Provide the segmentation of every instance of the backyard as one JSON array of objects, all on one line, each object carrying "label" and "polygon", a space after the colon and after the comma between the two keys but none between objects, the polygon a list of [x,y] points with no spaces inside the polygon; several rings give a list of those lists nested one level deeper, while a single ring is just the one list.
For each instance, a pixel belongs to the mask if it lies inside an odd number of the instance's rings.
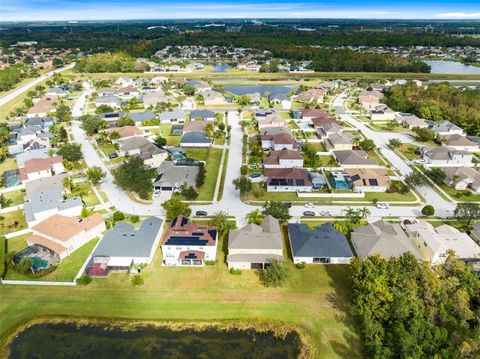
[{"label": "backyard", "polygon": [[1,214],[0,219],[0,235],[4,235],[4,234],[18,231],[27,228],[27,224],[22,210],[13,211]]}]

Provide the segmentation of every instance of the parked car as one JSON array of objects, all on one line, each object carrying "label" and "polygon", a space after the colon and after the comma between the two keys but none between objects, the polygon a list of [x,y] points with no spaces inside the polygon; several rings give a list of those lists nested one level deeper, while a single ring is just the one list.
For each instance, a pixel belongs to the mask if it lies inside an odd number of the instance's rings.
[{"label": "parked car", "polygon": [[118,154],[116,153],[111,153],[108,155],[109,159],[114,159],[118,157]]},{"label": "parked car", "polygon": [[311,211],[304,211],[303,214],[303,216],[315,216],[315,212]]},{"label": "parked car", "polygon": [[258,178],[262,176],[262,175],[258,173],[255,173],[251,175],[251,178]]},{"label": "parked car", "polygon": [[160,197],[161,191],[159,190],[155,190],[154,193],[154,198],[156,198]]},{"label": "parked car", "polygon": [[199,210],[201,211],[196,211],[195,214],[197,216],[206,216],[209,214],[205,211]]},{"label": "parked car", "polygon": [[283,202],[283,205],[288,208],[291,208],[292,207],[292,203],[290,202]]},{"label": "parked car", "polygon": [[376,207],[380,209],[389,209],[389,204],[387,203],[380,202],[376,204]]},{"label": "parked car", "polygon": [[312,203],[307,203],[303,206],[306,208],[315,208],[315,205]]},{"label": "parked car", "polygon": [[318,213],[322,216],[330,216],[331,214],[331,212],[329,211],[323,210]]}]

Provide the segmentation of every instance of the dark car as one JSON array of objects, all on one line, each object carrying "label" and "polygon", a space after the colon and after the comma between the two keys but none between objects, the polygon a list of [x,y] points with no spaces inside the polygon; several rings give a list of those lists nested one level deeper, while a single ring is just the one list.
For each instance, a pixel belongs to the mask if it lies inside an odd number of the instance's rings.
[{"label": "dark car", "polygon": [[255,173],[251,175],[251,178],[258,178],[262,176],[262,174],[256,173]]},{"label": "dark car", "polygon": [[195,214],[197,216],[207,216],[208,213],[205,211],[196,211]]},{"label": "dark car", "polygon": [[303,216],[315,216],[315,212],[311,211],[304,211],[303,214]]},{"label": "dark car", "polygon": [[283,205],[288,208],[291,208],[292,207],[292,203],[290,202],[283,202]]},{"label": "dark car", "polygon": [[107,156],[111,159],[113,159],[118,157],[118,154],[116,153],[111,153]]}]

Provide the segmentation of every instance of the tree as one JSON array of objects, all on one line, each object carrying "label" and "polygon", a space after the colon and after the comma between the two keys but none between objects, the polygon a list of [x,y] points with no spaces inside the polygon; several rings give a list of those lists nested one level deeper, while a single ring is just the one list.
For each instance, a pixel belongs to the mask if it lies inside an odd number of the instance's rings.
[{"label": "tree", "polygon": [[421,186],[426,185],[428,182],[426,178],[422,173],[415,171],[414,171],[409,174],[405,176],[405,183],[411,188],[415,188]]},{"label": "tree", "polygon": [[349,233],[351,231],[351,227],[350,222],[346,221],[334,221],[333,224],[334,229],[345,234]]},{"label": "tree", "polygon": [[248,173],[248,166],[246,165],[242,165],[240,168],[240,172],[242,176],[246,176]]},{"label": "tree", "polygon": [[166,146],[167,142],[167,140],[163,137],[160,135],[158,135],[154,140],[154,141],[157,145],[161,147]]},{"label": "tree", "polygon": [[81,117],[80,120],[82,124],[82,127],[87,134],[87,135],[91,136],[99,132],[99,130],[103,129],[107,127],[107,125],[106,121],[96,116],[87,115]]},{"label": "tree", "polygon": [[92,184],[96,186],[106,177],[106,172],[101,168],[97,166],[89,167],[86,173],[87,177]]},{"label": "tree", "polygon": [[367,152],[375,149],[376,147],[374,141],[370,139],[365,139],[359,143],[360,148],[365,151],[367,151]]},{"label": "tree", "polygon": [[117,168],[112,171],[116,185],[125,190],[135,192],[143,199],[148,199],[152,191],[152,184],[151,180],[155,175],[155,171],[148,167],[139,156],[131,156]]},{"label": "tree", "polygon": [[215,212],[209,222],[209,225],[217,227],[220,233],[225,234],[229,231],[229,230],[234,228],[234,224],[228,219],[228,214],[224,211],[217,211],[219,212]]},{"label": "tree", "polygon": [[180,192],[182,196],[191,201],[196,199],[198,196],[198,194],[193,186],[189,186],[186,184],[182,184],[181,189],[180,187]]},{"label": "tree", "polygon": [[268,202],[264,204],[262,212],[264,216],[270,215],[275,218],[282,222],[288,221],[291,217],[289,213],[289,208],[284,205],[281,201],[268,201]]},{"label": "tree", "polygon": [[241,195],[243,195],[247,194],[251,191],[252,187],[252,183],[250,179],[244,176],[240,176],[232,181],[233,184],[236,190],[239,190]]},{"label": "tree", "polygon": [[435,134],[431,129],[427,128],[426,128],[415,127],[411,130],[417,135],[415,136],[418,141],[425,142],[433,140],[435,138]]},{"label": "tree", "polygon": [[60,103],[57,107],[55,114],[55,116],[63,122],[69,123],[71,121],[72,117],[71,111],[69,107],[63,103]]},{"label": "tree", "polygon": [[55,67],[61,67],[63,64],[63,62],[61,58],[57,57],[54,57],[52,61],[52,65]]},{"label": "tree", "polygon": [[73,162],[78,161],[83,158],[83,155],[81,150],[81,146],[80,144],[70,143],[64,143],[59,149],[57,153],[59,155],[63,157],[63,159],[69,161],[69,162]]},{"label": "tree", "polygon": [[391,138],[389,141],[389,146],[392,148],[397,148],[401,146],[402,145],[402,141],[399,141],[401,140],[395,138]]},{"label": "tree", "polygon": [[166,216],[167,220],[172,220],[177,217],[181,215],[188,217],[190,216],[192,211],[188,204],[183,202],[180,198],[176,197],[174,197],[170,199],[161,204],[163,208],[164,208],[166,212]]},{"label": "tree", "polygon": [[358,212],[362,218],[367,218],[371,213],[371,211],[366,207],[362,207],[364,208],[358,209]]},{"label": "tree", "polygon": [[33,259],[30,257],[23,257],[16,266],[16,271],[22,274],[26,274],[31,271],[31,270],[33,263]]},{"label": "tree", "polygon": [[125,116],[116,121],[116,126],[119,127],[129,126],[133,126],[135,125],[135,121],[130,118],[126,116]]},{"label": "tree", "polygon": [[205,165],[203,162],[199,162],[198,167],[198,172],[196,178],[196,185],[195,183],[196,188],[197,188],[201,187],[204,183],[206,175]]},{"label": "tree", "polygon": [[115,211],[112,216],[112,218],[114,222],[118,222],[124,220],[125,218],[125,216],[123,212],[119,211]]},{"label": "tree", "polygon": [[480,219],[480,204],[471,202],[466,202],[464,203],[458,203],[454,211],[454,217],[460,222],[464,225],[465,229],[469,230],[472,221]]},{"label": "tree", "polygon": [[427,205],[422,208],[422,214],[426,216],[433,216],[435,213],[434,207],[430,205]]},{"label": "tree", "polygon": [[63,180],[63,187],[67,188],[70,192],[74,190],[75,185],[71,176],[65,176],[65,178]]},{"label": "tree", "polygon": [[270,264],[266,268],[262,270],[261,275],[261,279],[264,285],[268,287],[279,287],[283,286],[290,275],[290,272],[288,267],[284,261],[272,260]]},{"label": "tree", "polygon": [[362,217],[360,212],[357,210],[350,207],[348,207],[348,208],[344,210],[345,214],[345,216],[348,220],[351,223],[355,224],[359,223]]},{"label": "tree", "polygon": [[443,184],[446,178],[446,175],[444,171],[440,168],[433,168],[427,172],[427,176],[435,183],[438,185],[439,185]]},{"label": "tree", "polygon": [[254,224],[258,225],[262,224],[264,216],[263,215],[259,209],[255,209],[254,211],[250,212],[246,215],[246,219],[249,224]]}]

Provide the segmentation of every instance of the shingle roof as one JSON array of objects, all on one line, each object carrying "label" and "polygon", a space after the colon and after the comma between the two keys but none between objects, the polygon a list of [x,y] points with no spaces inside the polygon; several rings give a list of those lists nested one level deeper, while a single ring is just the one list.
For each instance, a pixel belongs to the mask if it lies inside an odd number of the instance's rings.
[{"label": "shingle roof", "polygon": [[368,157],[366,152],[362,150],[342,150],[338,151],[334,151],[334,154],[338,162],[345,165],[371,165],[376,164],[375,160],[366,158]]},{"label": "shingle roof", "polygon": [[184,134],[180,142],[180,145],[184,144],[193,143],[210,143],[213,141],[202,132],[198,131],[193,131]]},{"label": "shingle roof", "polygon": [[260,226],[253,224],[249,224],[241,229],[231,230],[229,234],[228,247],[230,249],[252,249],[267,250],[269,249],[274,250],[283,249],[283,241],[278,220],[271,216],[266,216],[263,220],[262,225]]},{"label": "shingle roof", "polygon": [[200,118],[204,119],[205,118],[212,118],[215,116],[215,112],[205,109],[201,110],[192,110],[190,113],[190,117],[191,119]]}]

